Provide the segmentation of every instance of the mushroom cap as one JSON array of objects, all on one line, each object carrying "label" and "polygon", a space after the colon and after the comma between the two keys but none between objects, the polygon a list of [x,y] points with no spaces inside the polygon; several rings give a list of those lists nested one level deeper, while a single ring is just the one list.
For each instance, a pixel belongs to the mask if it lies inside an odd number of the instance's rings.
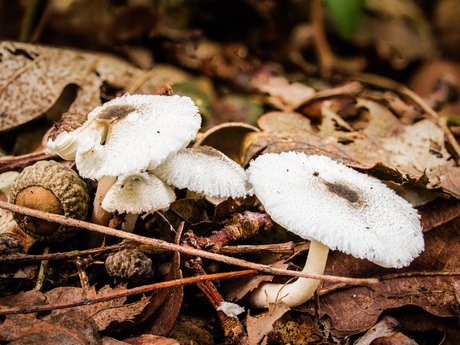
[{"label": "mushroom cap", "polygon": [[56,154],[65,160],[75,160],[76,152],[78,148],[78,137],[77,133],[71,132],[62,132],[54,139],[48,139],[47,146],[45,152],[49,154]]},{"label": "mushroom cap", "polygon": [[313,239],[327,245],[332,251],[336,249],[359,258],[367,259],[385,267],[394,267],[398,268],[406,266],[424,250],[424,242],[418,213],[408,202],[378,180],[336,162],[327,157],[314,155],[308,156],[303,153],[286,152],[279,154],[265,154],[252,161],[248,169],[249,179],[253,186],[256,195],[274,221],[303,238]]},{"label": "mushroom cap", "polygon": [[153,171],[154,174],[169,184],[180,188],[184,188],[213,197],[231,197],[235,198],[244,196],[252,193],[251,187],[248,181],[248,176],[246,171],[238,164],[219,151],[210,147],[205,146],[194,148],[187,148],[170,157]]},{"label": "mushroom cap", "polygon": [[151,212],[162,209],[168,208],[170,204],[174,201],[176,197],[173,189],[155,176],[148,173],[133,175],[123,178],[120,177],[115,184],[111,186],[104,198],[101,205],[103,209],[109,212],[129,213],[138,214],[145,212]]},{"label": "mushroom cap", "polygon": [[187,146],[190,141],[194,139],[201,125],[201,117],[198,112],[198,108],[189,97],[152,95],[126,95],[116,98],[95,109],[88,115],[88,119],[81,127],[67,135],[59,135],[55,141],[62,141],[66,150],[65,157],[72,157],[70,150],[75,150],[76,154],[75,158],[77,167],[82,177],[100,180],[103,176],[118,176],[139,173],[156,167],[172,154]]}]

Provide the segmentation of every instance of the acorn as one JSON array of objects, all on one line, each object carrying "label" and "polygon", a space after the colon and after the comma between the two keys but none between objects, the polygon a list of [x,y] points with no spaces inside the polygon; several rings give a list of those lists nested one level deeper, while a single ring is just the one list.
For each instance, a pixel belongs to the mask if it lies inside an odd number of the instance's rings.
[{"label": "acorn", "polygon": [[106,271],[111,277],[130,281],[136,286],[143,283],[147,283],[152,279],[154,272],[152,261],[145,253],[139,250],[126,248],[108,255],[105,262]]},{"label": "acorn", "polygon": [[[80,178],[76,172],[60,163],[53,161],[39,161],[33,165],[25,168],[22,172],[15,180],[9,194],[9,201],[19,206],[27,207],[45,212],[57,214],[80,220],[85,220],[88,211],[89,197],[88,190],[85,182]],[[63,241],[79,232],[80,228],[65,226],[57,223],[51,222],[17,213],[13,213],[13,217],[21,229],[26,233],[37,240],[45,242],[58,242]]]}]

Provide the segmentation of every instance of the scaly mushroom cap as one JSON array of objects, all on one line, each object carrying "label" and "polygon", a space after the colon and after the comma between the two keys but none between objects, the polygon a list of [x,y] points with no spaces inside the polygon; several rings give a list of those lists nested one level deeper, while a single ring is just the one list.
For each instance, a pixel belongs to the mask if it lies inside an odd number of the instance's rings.
[{"label": "scaly mushroom cap", "polygon": [[60,134],[55,141],[48,141],[48,152],[62,154],[68,159],[75,157],[77,167],[82,177],[100,180],[104,175],[113,177],[138,173],[155,168],[170,156],[188,145],[190,141],[194,139],[201,125],[201,117],[198,112],[198,108],[189,97],[150,95],[126,95],[116,98],[95,109],[88,115],[88,119],[83,126],[72,132]]},{"label": "scaly mushroom cap", "polygon": [[143,173],[136,175],[132,175],[124,179],[120,177],[114,185],[110,188],[102,202],[102,208],[109,212],[113,212],[139,214],[145,212],[151,212],[167,208],[174,201],[176,197],[173,189],[155,176],[148,173]]},{"label": "scaly mushroom cap", "polygon": [[274,221],[303,238],[314,239],[326,245],[333,250],[337,249],[356,257],[370,260],[382,266],[399,268],[406,266],[424,250],[424,243],[420,217],[410,204],[378,180],[340,164],[324,156],[308,156],[302,153],[286,152],[279,154],[265,154],[252,161],[248,170],[249,180],[252,184],[256,195]]},{"label": "scaly mushroom cap", "polygon": [[238,164],[219,151],[210,147],[205,146],[196,148],[187,148],[180,151],[166,160],[163,164],[160,165],[151,172],[169,184],[180,188],[184,188],[213,197],[231,197],[235,198],[244,196],[252,193],[247,174],[245,170]]},{"label": "scaly mushroom cap", "polygon": [[[14,182],[10,191],[9,199],[11,203],[55,214],[59,214],[76,219],[81,220],[85,219],[88,209],[89,197],[86,184],[74,171],[55,161],[39,161],[33,165],[25,168]],[[49,242],[62,241],[76,234],[81,229],[73,227],[69,227],[55,223],[14,213],[14,218],[23,231],[38,240]]]}]

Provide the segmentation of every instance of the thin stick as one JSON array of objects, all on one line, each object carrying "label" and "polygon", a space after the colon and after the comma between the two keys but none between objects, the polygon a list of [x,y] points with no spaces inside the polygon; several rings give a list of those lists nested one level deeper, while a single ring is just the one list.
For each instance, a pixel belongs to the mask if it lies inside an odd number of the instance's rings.
[{"label": "thin stick", "polygon": [[11,157],[9,156],[0,158],[0,173],[7,172],[13,170],[20,170],[41,160],[46,160],[56,158],[56,156],[51,154],[47,154],[43,151],[39,151],[41,152],[36,152],[24,155]]},{"label": "thin stick", "polygon": [[11,254],[4,256],[0,256],[0,263],[4,261],[10,261],[29,262],[45,260],[49,260],[50,261],[55,260],[70,259],[78,256],[83,257],[90,255],[100,254],[111,251],[115,250],[119,250],[127,247],[132,245],[126,242],[123,242],[110,246],[99,248],[95,248],[87,250],[76,250],[68,252],[61,252],[48,254],[34,255],[25,254],[19,253]]},{"label": "thin stick", "polygon": [[187,285],[209,280],[218,280],[236,278],[249,275],[256,274],[257,270],[246,270],[244,271],[230,272],[206,275],[186,278],[147,285],[134,288],[111,292],[100,296],[89,297],[75,301],[38,306],[21,307],[0,309],[0,315],[17,314],[21,314],[48,311],[86,305],[90,305],[115,299],[139,294],[143,294],[161,289],[183,285]]},{"label": "thin stick", "polygon": [[6,202],[0,201],[0,207],[11,211],[73,227],[77,227],[133,241],[150,245],[156,248],[171,251],[177,251],[186,255],[197,256],[225,263],[274,275],[279,275],[319,279],[327,281],[339,282],[343,282],[354,285],[359,285],[376,284],[380,280],[373,278],[364,278],[364,279],[312,274],[276,268],[265,265],[258,264],[235,258],[179,245],[152,238],[145,237],[99,225],[83,221],[77,220],[60,215],[48,213],[20,206]]}]

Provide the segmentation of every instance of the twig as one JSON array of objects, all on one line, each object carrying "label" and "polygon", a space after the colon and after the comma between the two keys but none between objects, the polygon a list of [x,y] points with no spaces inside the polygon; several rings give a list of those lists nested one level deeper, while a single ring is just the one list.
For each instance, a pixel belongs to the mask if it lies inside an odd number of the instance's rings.
[{"label": "twig", "polygon": [[[453,272],[437,271],[432,272],[410,272],[389,274],[384,276],[378,277],[381,282],[386,281],[394,279],[408,278],[417,277],[423,277],[446,276],[460,276],[460,272]],[[345,289],[350,287],[349,284],[341,283],[331,285],[324,288],[319,289],[318,294],[321,296],[329,294],[339,290]]]},{"label": "twig", "polygon": [[192,231],[185,234],[186,239],[185,239],[184,244],[200,249],[207,250],[216,253],[220,252],[222,247],[228,243],[239,240],[249,238],[257,234],[261,231],[269,231],[273,225],[273,222],[268,214],[247,211],[242,212],[244,213],[235,213],[229,220],[225,222],[222,228],[211,236],[205,238],[194,235]]},{"label": "twig", "polygon": [[125,289],[108,293],[100,296],[89,297],[71,302],[60,303],[38,306],[21,307],[0,309],[0,315],[19,314],[41,312],[80,306],[85,305],[91,305],[97,303],[108,301],[113,299],[151,292],[156,290],[183,285],[188,285],[207,280],[217,280],[237,278],[258,273],[254,270],[247,270],[243,271],[221,273],[180,279],[142,286],[130,289]]},{"label": "twig", "polygon": [[436,271],[432,272],[415,272],[395,273],[386,275],[379,278],[380,281],[384,281],[394,279],[408,278],[415,277],[423,277],[444,276],[460,276],[460,272]]},{"label": "twig", "polygon": [[123,242],[110,246],[99,248],[95,248],[87,250],[80,251],[76,250],[69,252],[64,252],[47,254],[37,255],[32,255],[19,253],[15,254],[11,254],[4,256],[0,256],[0,262],[5,261],[11,261],[28,262],[44,260],[48,260],[52,261],[54,260],[69,259],[79,256],[81,257],[108,252],[114,250],[120,250],[127,247],[133,245],[126,242]]},{"label": "twig", "polygon": [[78,273],[80,280],[81,287],[83,291],[84,296],[88,296],[90,294],[91,288],[88,277],[86,273],[85,268],[87,265],[87,260],[82,260],[82,258],[78,256],[73,258],[73,261],[76,267],[77,267]]},{"label": "twig", "polygon": [[9,171],[15,170],[20,170],[41,160],[46,160],[51,159],[57,157],[51,154],[47,154],[43,151],[39,151],[41,152],[36,152],[24,155],[12,157],[2,157],[0,160],[0,174]]},{"label": "twig", "polygon": [[[242,325],[237,317],[230,317],[225,313],[223,311],[217,310],[219,307],[225,300],[211,281],[203,281],[196,283],[197,286],[207,298],[210,303],[215,309],[226,338],[226,343],[233,344],[237,343],[242,344],[247,344],[247,336]],[[200,259],[193,259],[186,262],[186,267],[195,273],[195,276],[205,276],[206,272],[202,267],[202,263]]]},{"label": "twig", "polygon": [[[49,261],[47,260],[42,260],[40,266],[39,272],[35,287],[34,289],[37,291],[41,291],[43,287],[45,281],[48,274],[48,269]],[[43,254],[46,255],[49,253],[50,247],[46,246],[43,251]]]},{"label": "twig", "polygon": [[328,79],[331,75],[333,66],[333,62],[334,58],[329,44],[326,37],[324,26],[324,17],[323,4],[321,0],[313,0],[310,4],[311,8],[310,9],[311,13],[310,17],[310,21],[313,27],[314,43],[316,50],[317,55],[320,62],[322,75]]},{"label": "twig", "polygon": [[294,242],[290,241],[285,243],[276,244],[260,245],[245,245],[225,246],[221,248],[219,253],[224,254],[259,254],[266,253],[281,254],[290,255],[294,254]]},{"label": "twig", "polygon": [[171,251],[177,251],[186,255],[197,256],[238,266],[274,275],[279,275],[310,278],[336,282],[343,282],[354,285],[361,285],[376,284],[380,280],[373,278],[362,278],[364,279],[313,274],[276,268],[265,265],[258,264],[235,258],[179,245],[152,238],[145,237],[95,224],[70,218],[60,215],[48,213],[8,203],[0,200],[0,207],[15,212],[57,223],[69,226],[77,227],[100,233],[150,245],[155,248]]}]

